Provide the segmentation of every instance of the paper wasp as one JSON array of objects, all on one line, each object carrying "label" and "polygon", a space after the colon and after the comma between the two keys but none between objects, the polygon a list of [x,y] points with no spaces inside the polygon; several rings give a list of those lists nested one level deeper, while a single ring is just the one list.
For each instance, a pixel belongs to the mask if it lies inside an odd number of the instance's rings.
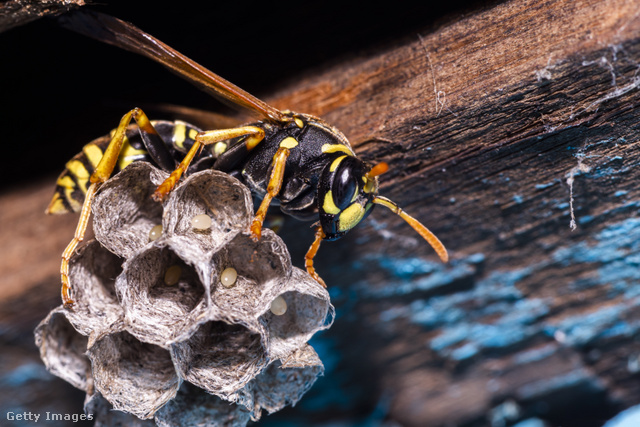
[{"label": "paper wasp", "polygon": [[[56,192],[47,213],[80,211],[81,215],[75,235],[62,256],[61,272],[63,301],[66,307],[72,307],[68,274],[70,256],[83,238],[89,218],[91,204],[96,191],[111,175],[131,161],[148,161],[172,174],[155,191],[153,198],[160,202],[169,193],[181,177],[205,168],[212,168],[226,172],[240,179],[256,194],[263,197],[249,231],[254,239],[259,239],[266,212],[273,199],[278,201],[282,212],[303,220],[315,220],[315,239],[305,257],[305,266],[310,275],[324,286],[313,266],[313,259],[322,240],[336,240],[353,228],[368,215],[376,204],[387,207],[406,221],[432,246],[443,261],[449,260],[444,246],[426,227],[403,211],[391,200],[378,195],[378,176],[389,168],[384,162],[373,166],[358,158],[344,134],[315,116],[276,109],[215,74],[129,23],[95,12],[77,11],[59,18],[63,26],[110,44],[148,57],[212,94],[261,116],[263,120],[236,128],[203,131],[183,122],[151,122],[142,110],[135,108],[124,115],[108,144],[90,143],[70,162],[58,181]],[[132,118],[138,126],[133,132],[129,126]]]}]

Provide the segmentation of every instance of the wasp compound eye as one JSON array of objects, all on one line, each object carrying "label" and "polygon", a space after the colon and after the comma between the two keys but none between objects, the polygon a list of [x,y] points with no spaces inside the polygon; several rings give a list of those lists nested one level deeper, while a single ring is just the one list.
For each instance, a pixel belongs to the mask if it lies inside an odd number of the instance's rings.
[{"label": "wasp compound eye", "polygon": [[349,167],[351,162],[343,162],[344,166],[338,168],[337,170],[331,187],[334,203],[340,211],[341,210],[345,209],[354,199],[358,191],[358,187],[357,178],[354,174],[353,168]]}]

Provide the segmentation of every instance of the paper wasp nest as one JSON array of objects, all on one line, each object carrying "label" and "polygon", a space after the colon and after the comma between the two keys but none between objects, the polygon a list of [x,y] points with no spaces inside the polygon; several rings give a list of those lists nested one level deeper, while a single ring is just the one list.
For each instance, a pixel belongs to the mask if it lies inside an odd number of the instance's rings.
[{"label": "paper wasp nest", "polygon": [[[252,200],[249,191],[235,179],[216,171],[201,171],[184,180],[161,205],[151,200],[151,193],[167,175],[144,162],[134,163],[104,184],[93,204],[93,225],[96,238],[76,252],[70,261],[70,277],[75,305],[73,311],[58,307],[38,326],[35,333],[41,356],[50,371],[87,393],[86,410],[94,414],[98,425],[218,425],[241,426],[260,417],[262,408],[270,413],[297,402],[323,371],[322,363],[308,341],[314,333],[329,326],[334,316],[328,293],[305,272],[292,266],[289,254],[280,238],[266,228],[257,243],[244,233],[253,217]],[[192,221],[203,213],[212,219],[210,227],[203,227]]]}]

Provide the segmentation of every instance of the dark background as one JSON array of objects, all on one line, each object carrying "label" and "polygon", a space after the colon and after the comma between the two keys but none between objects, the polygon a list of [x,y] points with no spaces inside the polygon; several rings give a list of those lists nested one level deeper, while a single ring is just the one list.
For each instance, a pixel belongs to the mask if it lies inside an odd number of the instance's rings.
[{"label": "dark background", "polygon": [[[59,28],[53,19],[42,19],[0,34],[0,80],[3,88],[0,106],[0,121],[5,160],[1,169],[3,188],[61,172],[66,161],[81,149],[84,144],[116,127],[122,114],[136,106],[146,108],[152,119],[172,118],[152,109],[154,104],[167,103],[207,110],[225,111],[219,102],[149,60]],[[253,94],[264,97],[302,75],[314,72],[335,62],[363,55],[370,51],[399,43],[405,38],[461,18],[465,13],[489,6],[497,1],[454,0],[447,2],[398,2],[373,4],[332,2],[275,3],[213,2],[205,7],[203,2],[183,1],[167,5],[149,1],[121,2],[93,5],[93,9],[111,14],[132,23]]]}]

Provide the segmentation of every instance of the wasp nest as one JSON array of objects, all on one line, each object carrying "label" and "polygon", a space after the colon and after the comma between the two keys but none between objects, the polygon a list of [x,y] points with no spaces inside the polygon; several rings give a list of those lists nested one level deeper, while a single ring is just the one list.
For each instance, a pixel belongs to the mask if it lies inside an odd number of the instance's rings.
[{"label": "wasp nest", "polygon": [[93,225],[96,238],[76,252],[70,262],[70,277],[75,305],[72,311],[58,306],[41,322],[35,333],[41,356],[50,371],[87,393],[86,410],[96,415],[97,425],[233,425],[245,425],[249,419],[258,420],[263,409],[271,413],[297,401],[323,371],[322,363],[307,342],[316,331],[329,327],[334,315],[327,291],[302,270],[293,267],[282,239],[266,228],[257,243],[245,233],[253,217],[251,194],[241,183],[226,174],[210,170],[194,174],[182,182],[161,206],[149,197],[166,174],[141,161],[130,166],[103,185],[93,204]]}]

